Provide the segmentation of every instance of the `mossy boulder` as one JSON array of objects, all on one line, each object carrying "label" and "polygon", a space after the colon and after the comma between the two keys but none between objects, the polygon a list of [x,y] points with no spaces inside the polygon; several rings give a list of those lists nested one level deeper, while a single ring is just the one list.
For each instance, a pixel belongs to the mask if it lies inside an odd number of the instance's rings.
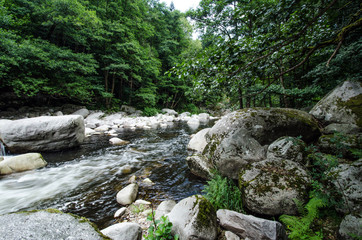
[{"label": "mossy boulder", "polygon": [[344,134],[336,133],[335,134],[325,135],[321,136],[318,141],[317,145],[322,152],[329,154],[337,155],[339,157],[349,158],[352,159],[356,158],[355,154],[353,154],[357,152],[355,151],[361,151],[362,147],[362,134],[352,134],[348,135]]},{"label": "mossy boulder", "polygon": [[353,81],[345,81],[337,87],[322,99],[314,106],[310,112],[314,117],[325,122],[326,124],[333,123],[350,123],[358,125],[360,127],[362,127],[362,83]]},{"label": "mossy boulder", "polygon": [[281,137],[268,146],[267,157],[269,159],[274,158],[278,158],[285,159],[297,162],[303,164],[307,163],[306,162],[306,152],[305,150],[307,145],[301,139],[293,137]]},{"label": "mossy boulder", "polygon": [[225,116],[214,125],[205,136],[208,142],[203,152],[204,155],[210,159],[213,166],[223,175],[237,180],[240,170],[252,163],[266,159],[267,147],[277,139],[284,136],[300,137],[306,142],[310,142],[316,140],[320,135],[318,124],[312,116],[305,112],[293,109],[279,108],[250,108],[233,112]]},{"label": "mossy boulder", "polygon": [[1,236],[7,239],[22,239],[26,240],[41,239],[55,240],[62,239],[83,239],[92,240],[109,239],[101,234],[95,225],[91,223],[88,219],[76,216],[77,215],[67,214],[54,209],[48,209],[46,210],[41,210],[8,214],[0,215],[0,228]]},{"label": "mossy boulder", "polygon": [[168,215],[170,221],[173,225],[172,230],[172,234],[178,234],[181,240],[187,239],[191,239],[210,240],[216,239],[217,235],[217,223],[216,212],[211,203],[207,199],[202,196],[195,195],[182,200],[174,206],[172,210]]},{"label": "mossy boulder", "polygon": [[211,163],[207,157],[199,153],[194,153],[193,155],[189,156],[186,158],[186,162],[191,172],[197,176],[207,179],[210,178],[211,174],[211,171],[213,167]]},{"label": "mossy boulder", "polygon": [[306,170],[297,163],[289,160],[275,159],[269,159],[252,164],[245,170],[241,171],[239,179],[239,186],[242,191],[243,197],[243,205],[249,210],[254,213],[265,215],[274,216],[283,214],[294,215],[298,213],[294,199],[304,202],[308,197],[308,190],[310,186],[311,179]]}]

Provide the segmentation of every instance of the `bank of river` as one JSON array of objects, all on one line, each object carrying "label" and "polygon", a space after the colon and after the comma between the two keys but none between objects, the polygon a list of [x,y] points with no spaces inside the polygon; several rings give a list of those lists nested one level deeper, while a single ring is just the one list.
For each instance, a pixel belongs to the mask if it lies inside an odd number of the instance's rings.
[{"label": "bank of river", "polygon": [[103,135],[94,135],[88,138],[79,148],[61,152],[42,154],[48,163],[47,167],[41,169],[4,176],[0,180],[0,214],[18,211],[45,208],[54,208],[86,217],[102,228],[114,223],[113,214],[121,207],[116,201],[115,194],[128,183],[128,179],[135,174],[140,181],[147,177],[154,181],[153,185],[140,184],[139,198],[151,201],[155,203],[167,199],[173,199],[177,201],[194,194],[200,193],[205,182],[191,174],[186,164],[187,151],[186,147],[191,135],[207,125],[202,126],[197,130],[191,130],[186,124],[176,123],[173,128],[145,130],[124,130],[118,133],[119,138],[130,141],[130,145],[120,146],[111,146],[108,141],[111,137]]}]

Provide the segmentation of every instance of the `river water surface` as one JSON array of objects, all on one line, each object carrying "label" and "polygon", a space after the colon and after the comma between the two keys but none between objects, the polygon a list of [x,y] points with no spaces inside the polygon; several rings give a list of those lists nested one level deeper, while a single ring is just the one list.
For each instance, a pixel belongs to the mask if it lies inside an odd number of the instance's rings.
[{"label": "river water surface", "polygon": [[[155,184],[151,186],[140,183],[138,198],[151,201],[157,203],[163,200],[170,199],[178,201],[191,195],[200,193],[205,182],[190,173],[186,164],[187,151],[186,147],[190,139],[190,135],[194,132],[185,125],[180,123],[173,128],[149,130],[125,131],[119,132],[119,138],[130,141],[130,145],[120,146],[112,146],[107,142],[111,137],[102,135],[89,137],[79,148],[66,151],[42,155],[49,164],[44,168],[0,177],[0,214],[25,210],[52,208],[86,217],[98,225],[101,229],[114,223],[113,214],[121,207],[116,201],[116,193],[128,184],[128,180],[132,175],[136,175],[140,181],[148,176]],[[125,173],[123,169],[131,167],[131,173]]]}]

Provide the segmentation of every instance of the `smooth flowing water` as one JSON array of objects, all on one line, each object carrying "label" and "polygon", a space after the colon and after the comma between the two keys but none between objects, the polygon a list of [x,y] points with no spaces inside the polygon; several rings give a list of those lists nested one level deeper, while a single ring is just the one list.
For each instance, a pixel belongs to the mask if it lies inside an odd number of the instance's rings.
[{"label": "smooth flowing water", "polygon": [[[124,131],[119,133],[120,138],[130,141],[130,145],[122,146],[111,146],[107,141],[112,137],[104,136],[92,136],[79,148],[68,151],[42,155],[49,162],[46,168],[4,176],[0,178],[0,214],[24,210],[50,208],[56,208],[65,212],[70,212],[88,218],[102,228],[114,223],[113,213],[121,207],[116,201],[116,193],[128,184],[128,179],[134,174],[141,180],[148,177],[156,184],[149,186],[141,183],[138,198],[148,200],[156,203],[166,199],[173,199],[177,201],[188,196],[200,193],[205,182],[190,173],[186,164],[187,151],[186,147],[193,132],[186,125],[179,124],[173,128],[142,131]],[[132,167],[131,173],[123,173],[127,165]]]}]

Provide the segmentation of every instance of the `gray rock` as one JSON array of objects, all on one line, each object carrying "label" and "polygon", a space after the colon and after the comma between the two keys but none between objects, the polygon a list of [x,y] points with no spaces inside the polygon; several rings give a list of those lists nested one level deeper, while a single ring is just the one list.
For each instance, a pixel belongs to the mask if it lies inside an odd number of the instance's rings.
[{"label": "gray rock", "polygon": [[284,229],[281,223],[277,222],[255,217],[251,215],[247,215],[224,209],[217,210],[217,217],[221,226],[225,229],[231,231],[243,239],[258,240],[262,239],[265,240],[278,240],[287,239]]},{"label": "gray rock", "polygon": [[234,233],[230,231],[225,231],[225,239],[228,240],[240,240],[240,237]]},{"label": "gray rock", "polygon": [[53,115],[56,116],[63,116],[64,114],[60,111],[55,112]]},{"label": "gray rock", "polygon": [[134,183],[133,183],[131,184],[130,184],[118,192],[116,196],[117,202],[122,205],[126,205],[130,204],[134,202],[137,196],[138,192],[138,184]]},{"label": "gray rock", "polygon": [[25,212],[0,215],[0,230],[2,239],[20,239],[24,240],[43,239],[51,240],[66,239],[76,239],[99,240],[104,239],[104,236],[95,229],[88,220],[58,211],[58,210],[51,209],[49,210],[44,210],[32,212]]},{"label": "gray rock", "polygon": [[86,118],[90,113],[88,109],[84,108],[80,109],[72,113],[71,115],[80,115],[84,118]]},{"label": "gray rock", "polygon": [[275,158],[280,158],[293,161],[298,162],[302,164],[305,164],[305,157],[306,153],[305,152],[306,144],[301,140],[297,138],[293,137],[281,137],[275,141],[270,145],[269,146],[267,152],[267,157],[268,159]]},{"label": "gray rock", "polygon": [[345,240],[351,240],[360,239],[362,235],[362,218],[351,215],[347,215],[342,221],[339,228],[339,232],[340,238],[338,239]]},{"label": "gray rock", "polygon": [[344,202],[338,210],[342,211],[344,213],[351,213],[356,214],[362,216],[362,204],[361,206],[362,200],[362,158],[350,164],[341,164],[337,167],[331,170],[329,175],[336,177],[333,183],[338,191],[343,192],[343,200]]},{"label": "gray rock", "polygon": [[207,179],[211,176],[211,171],[213,167],[208,158],[201,154],[197,153],[187,157],[186,160],[187,165],[191,172],[197,176]]},{"label": "gray rock", "polygon": [[351,134],[347,135],[339,134],[331,134],[329,135],[322,135],[319,139],[317,145],[322,152],[325,153],[347,158],[354,159],[355,157],[352,151],[350,150],[357,149],[362,149],[362,134],[357,134],[353,135]]},{"label": "gray rock", "polygon": [[209,121],[210,117],[211,116],[207,113],[200,113],[198,116],[198,118],[201,123],[207,123]]},{"label": "gray rock", "polygon": [[324,128],[323,133],[329,135],[327,134],[332,134],[335,132],[339,132],[345,134],[354,134],[359,133],[361,132],[361,128],[354,124],[347,124],[349,123],[343,124],[334,123],[330,124]]},{"label": "gray rock", "polygon": [[296,199],[303,202],[304,200],[308,198],[308,192],[307,190],[310,185],[310,177],[306,171],[298,164],[289,160],[275,159],[268,159],[253,164],[246,170],[241,171],[239,182],[239,186],[242,186],[243,199],[244,206],[254,213],[272,216],[280,215],[283,214],[294,215],[298,213],[296,204],[292,199]]},{"label": "gray rock", "polygon": [[105,235],[107,236],[113,240],[141,240],[142,238],[142,229],[138,224],[134,223],[131,223],[126,222],[122,223],[118,223],[110,226],[100,231]]},{"label": "gray rock", "polygon": [[85,137],[85,130],[83,117],[78,115],[70,115],[66,116],[55,116],[31,118],[11,121],[5,120],[0,120],[0,138],[10,152],[15,153],[34,152],[53,151],[57,151],[78,146],[82,143]]},{"label": "gray rock", "polygon": [[155,214],[155,219],[159,219],[163,216],[169,213],[173,208],[176,204],[176,202],[172,200],[167,200],[162,202],[161,202],[159,206],[157,208]]},{"label": "gray rock", "polygon": [[111,127],[110,125],[102,125],[94,129],[96,132],[104,132],[108,131]]},{"label": "gray rock", "polygon": [[200,121],[196,118],[190,118],[187,122],[187,124],[189,127],[190,128],[194,130],[195,130],[199,127],[200,123]]},{"label": "gray rock", "polygon": [[118,218],[122,217],[125,213],[127,209],[126,207],[123,207],[119,209],[115,212],[114,217],[114,218]]},{"label": "gray rock", "polygon": [[362,127],[362,118],[360,110],[362,107],[362,82],[346,81],[338,86],[331,92],[322,99],[314,106],[310,112],[314,117],[327,123],[350,123],[358,125],[360,127]]},{"label": "gray rock", "polygon": [[211,128],[205,128],[196,133],[191,139],[187,147],[187,149],[195,151],[199,153],[202,153],[204,149],[207,144],[207,142],[205,136],[209,130]]},{"label": "gray rock", "polygon": [[181,240],[186,239],[190,239],[211,240],[216,239],[217,235],[217,230],[216,213],[210,202],[201,196],[191,196],[191,197],[181,200],[172,210],[168,215],[170,221],[173,225],[172,230],[172,234],[178,234]]},{"label": "gray rock", "polygon": [[43,158],[41,154],[37,153],[27,153],[29,154],[24,154],[6,158],[5,160],[0,162],[0,175],[6,174],[10,174],[16,172],[20,172],[24,171],[31,170],[43,167],[47,165],[47,163]]},{"label": "gray rock", "polygon": [[162,113],[165,113],[163,114],[174,116],[179,114],[175,111],[176,110],[165,108],[163,110],[162,108]]},{"label": "gray rock", "polygon": [[136,111],[137,110],[133,107],[125,105],[122,105],[121,107],[121,111],[123,111],[127,113],[128,114],[134,114]]},{"label": "gray rock", "polygon": [[285,136],[301,136],[304,141],[309,142],[315,140],[320,134],[317,122],[308,113],[293,109],[269,108],[258,108],[254,109],[243,109],[232,113],[225,116],[216,123],[209,131],[206,137],[208,143],[205,148],[204,153],[211,161],[216,169],[223,175],[237,180],[239,171],[243,168],[254,162],[260,161],[266,159],[266,147],[280,137]]},{"label": "gray rock", "polygon": [[109,139],[109,143],[113,145],[124,145],[129,144],[129,141],[126,141],[116,137],[112,137],[114,138]]}]

